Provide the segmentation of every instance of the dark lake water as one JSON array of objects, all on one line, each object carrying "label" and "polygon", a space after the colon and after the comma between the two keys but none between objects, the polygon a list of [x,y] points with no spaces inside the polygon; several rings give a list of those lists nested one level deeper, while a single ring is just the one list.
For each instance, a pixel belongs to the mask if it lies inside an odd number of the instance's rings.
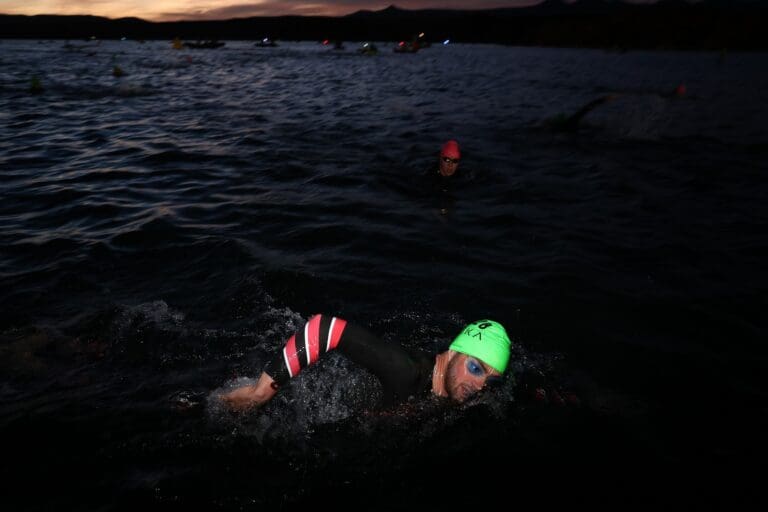
[{"label": "dark lake water", "polygon": [[[340,51],[312,43],[284,43],[272,49],[234,41],[217,50],[173,50],[169,42],[4,41],[0,41],[0,429],[4,510],[275,510],[319,505],[384,510],[418,507],[562,505],[619,510],[735,508],[762,500],[752,465],[765,469],[768,392],[765,351],[768,298],[768,134],[768,70],[765,53],[665,53],[459,45],[435,46],[413,54],[398,54],[382,42],[378,56],[359,55],[353,42]],[[377,382],[336,353],[304,372],[262,410],[238,417],[225,412],[216,400],[219,392],[257,376],[264,362],[304,320],[317,311],[357,321],[391,342],[438,351],[467,322],[488,316],[505,324],[514,341],[511,379],[469,404],[449,408],[427,399],[390,411],[376,411]],[[439,146],[453,138],[463,147],[458,177],[443,191],[424,176],[436,167]],[[607,94],[613,98],[588,113],[575,130],[563,130],[562,117]],[[547,391],[546,401],[532,398],[536,388]],[[669,94],[684,83],[685,95]]]}]

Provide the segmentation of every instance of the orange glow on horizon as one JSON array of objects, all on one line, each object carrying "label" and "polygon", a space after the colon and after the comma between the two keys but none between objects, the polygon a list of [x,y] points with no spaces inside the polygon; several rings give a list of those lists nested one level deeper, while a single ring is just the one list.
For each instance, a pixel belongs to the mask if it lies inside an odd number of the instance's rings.
[{"label": "orange glow on horizon", "polygon": [[0,13],[31,15],[47,14],[66,15],[91,15],[111,18],[136,17],[151,21],[160,21],[206,19],[228,19],[240,17],[294,15],[317,16],[342,16],[362,9],[381,10],[393,4],[404,9],[438,8],[475,9],[529,5],[539,3],[544,0],[483,0],[479,1],[461,0],[368,0],[346,1],[339,3],[332,0],[258,0],[252,1],[240,0],[33,0],[5,0],[0,5]]}]

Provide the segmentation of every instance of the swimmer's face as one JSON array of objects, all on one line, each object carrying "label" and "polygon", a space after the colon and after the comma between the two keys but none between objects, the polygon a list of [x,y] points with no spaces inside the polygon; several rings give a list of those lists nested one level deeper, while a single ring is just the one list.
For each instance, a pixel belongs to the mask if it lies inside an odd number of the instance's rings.
[{"label": "swimmer's face", "polygon": [[446,390],[450,398],[460,403],[464,402],[476,394],[488,385],[500,381],[502,377],[500,373],[476,358],[462,353],[458,353],[449,361],[446,373],[446,380],[445,384]]},{"label": "swimmer's face", "polygon": [[459,163],[459,159],[441,155],[439,161],[439,170],[441,175],[448,176],[453,175],[456,171]]}]

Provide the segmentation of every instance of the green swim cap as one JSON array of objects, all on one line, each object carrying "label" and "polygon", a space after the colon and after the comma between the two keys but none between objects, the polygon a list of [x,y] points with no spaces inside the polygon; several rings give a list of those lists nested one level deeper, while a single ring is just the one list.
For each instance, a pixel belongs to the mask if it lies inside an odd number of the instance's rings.
[{"label": "green swim cap", "polygon": [[503,374],[509,362],[511,342],[503,326],[497,322],[485,319],[476,321],[466,326],[448,347],[452,350],[478,358],[491,367]]}]

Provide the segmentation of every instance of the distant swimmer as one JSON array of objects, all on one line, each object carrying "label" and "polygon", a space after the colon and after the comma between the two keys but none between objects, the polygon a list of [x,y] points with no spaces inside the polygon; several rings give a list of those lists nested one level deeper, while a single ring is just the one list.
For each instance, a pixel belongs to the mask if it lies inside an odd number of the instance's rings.
[{"label": "distant swimmer", "polygon": [[591,101],[582,107],[576,112],[569,116],[562,114],[548,120],[547,125],[551,128],[557,131],[577,131],[581,121],[587,114],[599,106],[618,97],[616,94],[609,94]]},{"label": "distant swimmer", "polygon": [[441,147],[436,167],[429,168],[424,175],[424,182],[428,190],[430,201],[436,201],[435,206],[443,216],[453,209],[455,198],[454,190],[466,183],[465,176],[460,177],[458,170],[461,157],[460,147],[456,140],[448,140]]},{"label": "distant swimmer", "polygon": [[687,92],[687,88],[685,84],[681,83],[682,84],[678,84],[671,92],[661,94],[662,97],[671,98],[682,98],[686,96]]},{"label": "distant swimmer", "polygon": [[458,142],[454,140],[448,140],[441,148],[438,169],[437,171],[440,176],[445,177],[453,176],[457,171],[460,160],[460,150]]},{"label": "distant swimmer", "polygon": [[510,358],[511,342],[503,326],[496,321],[484,319],[467,324],[444,352],[435,353],[408,350],[399,344],[385,342],[361,326],[340,318],[318,314],[313,316],[287,340],[283,348],[267,362],[256,384],[239,387],[221,396],[224,404],[234,411],[244,411],[262,406],[271,400],[290,380],[332,350],[337,350],[352,361],[371,372],[381,384],[383,395],[382,406],[391,407],[406,401],[411,397],[430,395],[447,398],[456,403],[463,403],[487,388],[501,383]]},{"label": "distant swimmer", "polygon": [[33,94],[41,94],[44,90],[41,81],[38,76],[33,76],[30,81],[29,92]]}]

